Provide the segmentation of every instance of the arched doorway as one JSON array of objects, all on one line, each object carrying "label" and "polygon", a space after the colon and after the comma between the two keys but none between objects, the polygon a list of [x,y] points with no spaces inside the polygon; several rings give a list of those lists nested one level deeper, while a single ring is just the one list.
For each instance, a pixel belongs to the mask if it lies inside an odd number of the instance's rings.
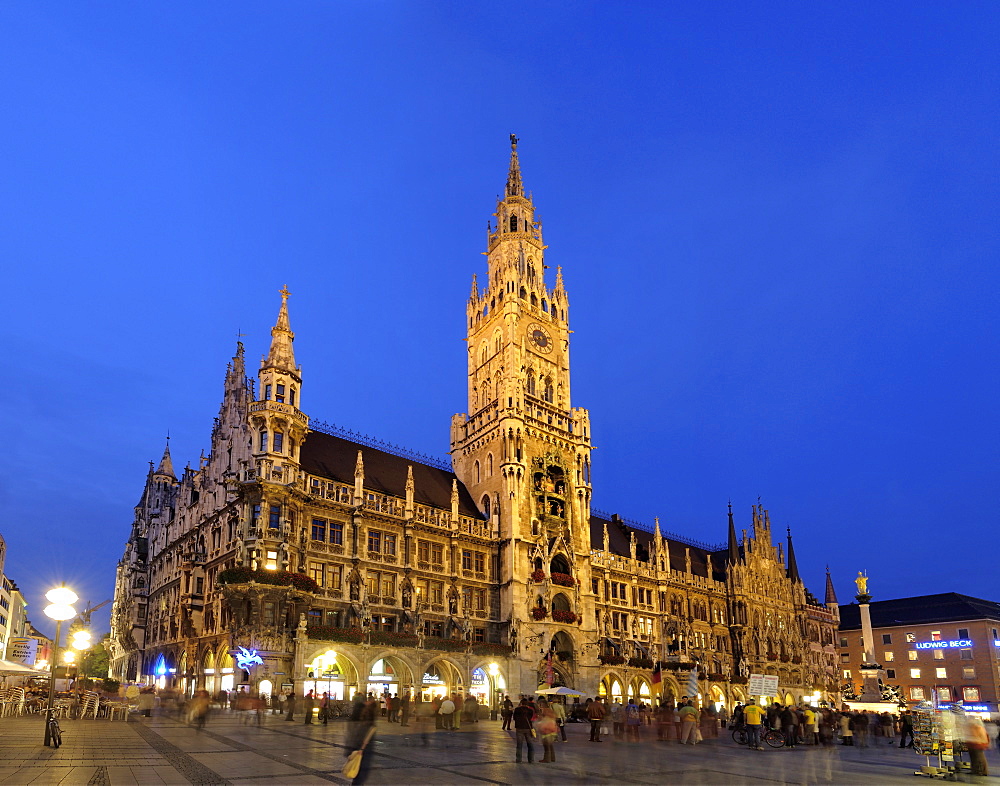
[{"label": "arched doorway", "polygon": [[205,654],[202,661],[202,672],[204,676],[204,688],[212,696],[216,695],[217,691],[218,678],[216,674],[215,661],[214,653],[209,649]]},{"label": "arched doorway", "polygon": [[464,691],[464,685],[460,671],[451,663],[443,658],[428,664],[421,679],[420,688],[421,700],[429,701],[438,696],[450,695],[450,693]]},{"label": "arched doorway", "polygon": [[229,651],[225,651],[219,655],[217,660],[218,668],[220,675],[220,690],[230,691],[234,690],[234,684],[235,680],[234,671],[234,661]]},{"label": "arched doorway", "polygon": [[344,670],[339,662],[339,655],[335,650],[331,649],[317,654],[311,663],[307,664],[305,669],[307,678],[303,682],[303,695],[310,690],[315,691],[314,695],[322,696],[324,692],[328,693],[331,699],[340,700],[351,698],[347,693],[347,681],[344,674]]},{"label": "arched doorway", "polygon": [[635,699],[638,703],[652,704],[652,693],[650,683],[642,677],[633,679],[629,693],[629,697]]},{"label": "arched doorway", "polygon": [[611,703],[615,701],[622,702],[624,695],[622,682],[614,675],[608,673],[602,680],[599,687],[599,695]]}]

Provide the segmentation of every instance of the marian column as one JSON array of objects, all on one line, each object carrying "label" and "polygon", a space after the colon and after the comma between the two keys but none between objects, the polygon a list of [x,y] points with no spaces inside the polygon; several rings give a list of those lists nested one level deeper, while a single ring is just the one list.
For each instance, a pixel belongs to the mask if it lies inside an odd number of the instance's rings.
[{"label": "marian column", "polygon": [[863,679],[863,685],[862,694],[857,701],[865,702],[882,702],[882,695],[880,686],[881,678],[884,673],[881,666],[876,660],[874,640],[869,607],[871,596],[867,591],[867,576],[859,571],[858,576],[855,581],[858,591],[856,598],[859,604],[862,627],[862,637],[864,653],[863,662],[860,669]]}]

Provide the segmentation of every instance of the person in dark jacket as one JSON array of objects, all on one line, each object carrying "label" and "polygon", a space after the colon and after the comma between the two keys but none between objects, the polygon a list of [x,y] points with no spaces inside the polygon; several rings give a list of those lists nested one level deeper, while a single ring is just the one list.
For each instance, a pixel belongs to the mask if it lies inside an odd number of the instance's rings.
[{"label": "person in dark jacket", "polygon": [[535,713],[527,699],[522,699],[519,706],[514,709],[512,717],[515,734],[516,750],[516,762],[520,763],[522,759],[522,743],[526,746],[528,763],[533,763],[534,759],[533,737],[534,733],[533,724]]}]

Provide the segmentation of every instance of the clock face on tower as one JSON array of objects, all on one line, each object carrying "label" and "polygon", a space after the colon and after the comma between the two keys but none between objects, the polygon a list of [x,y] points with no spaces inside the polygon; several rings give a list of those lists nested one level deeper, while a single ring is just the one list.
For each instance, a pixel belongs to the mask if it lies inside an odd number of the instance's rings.
[{"label": "clock face on tower", "polygon": [[538,351],[547,353],[551,351],[554,345],[552,337],[546,329],[537,323],[531,323],[527,330],[527,337],[533,348]]}]

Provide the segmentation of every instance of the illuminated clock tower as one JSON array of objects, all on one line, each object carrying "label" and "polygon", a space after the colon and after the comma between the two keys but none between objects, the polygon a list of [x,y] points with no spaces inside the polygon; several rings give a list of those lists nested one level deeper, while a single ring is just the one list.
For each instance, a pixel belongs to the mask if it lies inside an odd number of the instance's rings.
[{"label": "illuminated clock tower", "polygon": [[510,691],[533,691],[538,685],[529,683],[543,676],[548,651],[573,654],[558,663],[555,677],[578,688],[593,689],[587,666],[595,653],[583,653],[583,644],[596,641],[596,625],[590,577],[590,425],[587,410],[571,406],[570,387],[568,299],[559,268],[552,290],[546,285],[542,231],[531,197],[524,195],[515,136],[511,135],[511,160],[506,185],[487,233],[487,281],[481,289],[475,275],[467,308],[468,412],[452,418],[451,449],[455,471],[489,520],[499,541],[499,609],[521,661],[520,686],[510,684]]}]

